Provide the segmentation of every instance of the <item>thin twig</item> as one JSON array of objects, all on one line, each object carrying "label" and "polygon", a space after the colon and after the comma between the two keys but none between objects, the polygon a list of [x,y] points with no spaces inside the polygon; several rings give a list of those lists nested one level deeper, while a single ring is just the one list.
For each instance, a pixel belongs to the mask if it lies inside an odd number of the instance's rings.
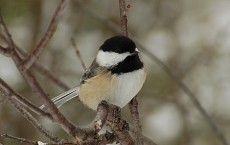
[{"label": "thin twig", "polygon": [[32,51],[31,53],[24,63],[26,69],[29,69],[34,63],[37,59],[40,54],[44,49],[52,37],[57,27],[59,19],[60,19],[61,12],[65,9],[64,8],[66,5],[67,0],[61,0],[55,11],[54,15],[53,16],[45,33],[39,42]]},{"label": "thin twig", "polygon": [[40,62],[36,61],[34,65],[36,70],[42,74],[47,78],[53,82],[55,84],[61,88],[66,91],[70,89],[70,87],[63,82],[57,77],[53,74],[47,69],[43,66],[42,66]]},{"label": "thin twig", "polygon": [[82,66],[85,71],[87,69],[85,64],[81,56],[80,51],[75,42],[72,36],[71,38],[71,42],[76,51],[76,53],[78,57],[80,60]]},{"label": "thin twig", "polygon": [[129,110],[130,110],[133,121],[134,127],[134,132],[136,139],[137,144],[139,145],[143,145],[144,143],[143,144],[142,133],[142,129],[139,118],[138,106],[138,102],[136,98],[136,97],[132,99],[129,103]]},{"label": "thin twig", "polygon": [[37,143],[38,142],[29,140],[22,138],[16,137],[8,134],[4,134],[0,136],[13,140],[17,141],[21,143],[24,143],[32,145],[37,145]]},{"label": "thin twig", "polygon": [[[70,89],[70,87],[63,82],[56,76],[43,66],[41,64],[37,59],[34,65],[33,65],[36,70],[40,73],[42,74],[50,80],[55,84],[61,88],[66,91]],[[18,53],[22,59],[24,59],[28,56],[27,52],[26,52],[20,48],[18,47],[16,47],[16,49],[18,52]]]},{"label": "thin twig", "polygon": [[[16,137],[8,134],[2,134],[4,135],[0,135],[0,136],[4,137],[8,139],[14,140],[21,143],[24,143],[32,145],[39,145],[39,142],[41,145],[41,142],[39,141],[34,141],[23,138]],[[56,143],[44,143],[47,145],[80,145],[78,144],[73,142],[63,141],[64,142]]]},{"label": "thin twig", "polygon": [[14,99],[12,94],[10,93],[12,92],[6,92],[8,91],[4,90],[4,86],[8,86],[1,80],[0,87],[0,91],[2,92],[5,97],[7,97],[11,104],[26,118],[34,127],[38,129],[38,131],[42,133],[44,135],[51,140],[55,142],[59,142],[62,140],[60,139],[59,138],[55,136],[39,123],[28,111],[23,108],[23,106],[18,103],[17,100]]},{"label": "thin twig", "polygon": [[0,78],[0,89],[2,92],[3,93],[7,95],[8,96],[10,96],[16,100],[21,104],[30,110],[37,114],[41,116],[46,117],[52,121],[54,121],[52,116],[48,113],[44,111],[38,107],[36,106],[31,102],[25,98],[21,96],[14,91]]},{"label": "thin twig", "polygon": [[120,20],[121,32],[123,35],[128,37],[128,33],[127,20],[128,22],[126,12],[127,11],[126,8],[125,0],[119,0],[120,15]]},{"label": "thin twig", "polygon": [[12,37],[7,28],[5,22],[4,22],[0,11],[0,25],[4,26],[3,27],[3,29],[8,39],[7,40],[8,44],[10,49],[14,50],[15,48],[13,47],[15,47]]},{"label": "thin twig", "polygon": [[[197,99],[198,98],[188,87],[181,79],[178,75],[177,75],[162,61],[155,55],[151,52],[143,45],[139,42],[138,43],[138,39],[133,36],[132,37],[132,38],[136,43],[139,46],[140,50],[154,62],[174,80],[177,84],[185,93],[191,99],[195,106],[208,123],[212,130],[216,135],[223,145],[228,145],[228,143],[225,137],[221,131],[219,130],[217,126],[214,122],[201,105]],[[89,16],[99,22],[103,25],[118,33],[120,33],[119,26],[111,21],[109,21],[105,19],[98,15],[97,15],[93,12],[92,12],[90,8],[87,8],[78,1],[77,1],[80,6],[79,8]]]},{"label": "thin twig", "polygon": [[[54,104],[48,97],[37,81],[34,77],[31,72],[27,70],[23,67],[18,67],[20,71],[26,80],[26,81],[33,90],[46,106],[49,109],[50,113],[56,122],[61,125],[62,128],[70,135],[75,136],[75,133],[74,133],[77,129],[73,123],[72,123],[66,118],[64,116],[57,108]],[[17,65],[17,56],[13,56],[13,59]]]},{"label": "thin twig", "polygon": [[[43,67],[37,59],[34,65],[33,65],[36,70],[51,81],[52,82],[58,86],[59,87],[66,91],[70,89],[70,87],[63,82],[57,77],[53,74],[47,69],[44,66]],[[16,50],[21,58],[24,59],[29,55],[21,49],[16,46]],[[0,54],[2,54],[8,57],[10,56],[11,51],[10,51],[7,49],[0,46]]]}]

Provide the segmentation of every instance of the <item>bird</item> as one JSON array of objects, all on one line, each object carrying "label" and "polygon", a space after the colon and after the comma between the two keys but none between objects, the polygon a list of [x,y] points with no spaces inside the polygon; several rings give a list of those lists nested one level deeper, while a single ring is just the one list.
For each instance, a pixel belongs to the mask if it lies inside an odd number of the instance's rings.
[{"label": "bird", "polygon": [[[118,35],[119,36],[114,36],[105,40],[103,44],[100,46],[96,57],[90,66],[85,72],[82,77],[80,81],[80,85],[63,93],[52,99],[53,103],[58,107],[62,105],[75,97],[79,97],[80,101],[89,108],[96,111],[99,103],[104,100],[104,101],[122,108],[126,105],[136,96],[143,86],[146,79],[147,72],[144,64],[139,55],[139,51],[136,46],[133,40],[126,36]],[[44,104],[41,108],[45,108]]]}]

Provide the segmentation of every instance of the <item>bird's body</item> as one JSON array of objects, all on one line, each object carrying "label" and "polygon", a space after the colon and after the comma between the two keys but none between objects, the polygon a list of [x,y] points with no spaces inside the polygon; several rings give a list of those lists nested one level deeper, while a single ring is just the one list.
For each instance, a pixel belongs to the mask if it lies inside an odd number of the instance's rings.
[{"label": "bird's body", "polygon": [[[99,73],[95,76],[90,79],[84,81],[86,81],[86,82],[80,86],[79,97],[79,98],[84,104],[88,106],[92,109],[95,110],[97,109],[97,105],[103,100],[107,101],[107,102],[118,106],[122,108],[139,92],[145,80],[146,74],[144,70],[137,70],[131,74],[127,73],[120,74],[120,75],[108,73],[104,70]],[[138,84],[142,84],[142,85],[136,85]]]},{"label": "bird's body", "polygon": [[134,97],[135,97],[142,87],[146,78],[146,73],[144,65],[139,57],[139,53],[136,47],[134,42],[130,39],[124,36],[115,36],[105,41],[103,45],[101,46],[95,59],[91,65],[86,71],[82,77],[81,81],[80,86],[70,90],[60,95],[53,99],[53,101],[57,106],[61,106],[61,105],[74,97],[78,96],[82,103],[94,110],[96,110],[99,103],[103,100],[107,101],[107,102],[118,106],[122,108]]}]

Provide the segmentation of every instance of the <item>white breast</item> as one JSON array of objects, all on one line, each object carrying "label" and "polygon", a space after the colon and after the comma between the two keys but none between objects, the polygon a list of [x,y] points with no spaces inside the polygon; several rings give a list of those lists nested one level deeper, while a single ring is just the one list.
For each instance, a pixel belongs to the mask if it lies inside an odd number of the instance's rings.
[{"label": "white breast", "polygon": [[116,105],[122,108],[131,101],[132,98],[135,97],[142,87],[146,77],[146,74],[144,69],[140,69],[129,73],[125,73],[120,75],[115,76],[114,74],[113,78],[115,82],[116,81],[117,86],[114,89],[112,94],[108,99],[107,101],[112,104]]}]

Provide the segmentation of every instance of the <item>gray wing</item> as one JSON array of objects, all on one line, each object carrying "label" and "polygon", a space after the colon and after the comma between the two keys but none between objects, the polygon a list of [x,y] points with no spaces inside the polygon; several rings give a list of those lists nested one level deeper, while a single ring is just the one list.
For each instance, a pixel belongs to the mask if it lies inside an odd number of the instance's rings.
[{"label": "gray wing", "polygon": [[91,65],[86,71],[83,75],[80,81],[80,84],[84,84],[86,80],[95,76],[96,76],[97,72],[103,67],[101,67],[97,64],[96,60],[94,60]]},{"label": "gray wing", "polygon": [[[76,87],[76,88],[71,89],[63,93],[52,99],[53,103],[58,107],[62,106],[63,104],[72,99],[80,95],[79,94],[80,87]],[[96,72],[102,68],[103,67],[98,67],[100,66],[96,63],[95,59],[89,68],[88,68],[82,77],[80,81],[80,85],[85,83],[86,80],[90,78],[95,76],[98,73]],[[45,106],[43,105],[39,108],[44,109],[45,109]]]}]

